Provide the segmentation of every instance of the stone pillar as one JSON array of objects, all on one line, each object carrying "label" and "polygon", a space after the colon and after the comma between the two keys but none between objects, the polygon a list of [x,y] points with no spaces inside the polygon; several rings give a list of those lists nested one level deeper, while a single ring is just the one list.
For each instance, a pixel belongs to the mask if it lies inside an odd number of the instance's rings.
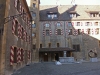
[{"label": "stone pillar", "polygon": [[64,56],[62,57],[66,57],[66,51],[64,51]]}]

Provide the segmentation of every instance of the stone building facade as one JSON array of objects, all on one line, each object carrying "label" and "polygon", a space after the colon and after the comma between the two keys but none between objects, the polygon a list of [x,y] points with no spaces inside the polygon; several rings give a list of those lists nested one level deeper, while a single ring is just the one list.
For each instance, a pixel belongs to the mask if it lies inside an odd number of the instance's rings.
[{"label": "stone building facade", "polygon": [[40,48],[39,53],[40,61],[52,61],[59,60],[59,57],[63,57],[64,56],[63,51],[66,51],[67,57],[74,57],[76,61],[77,60],[83,59],[84,60],[90,60],[91,56],[92,57],[98,56],[96,57],[100,58],[100,24],[100,6],[98,5],[64,5],[55,6],[41,5],[40,8],[40,28],[39,26],[40,34]]},{"label": "stone building facade", "polygon": [[[35,63],[39,62],[39,8],[40,0],[30,0],[29,6],[29,10],[31,11],[32,21],[32,62]],[[29,1],[29,0],[28,0],[28,1]]]},{"label": "stone building facade", "polygon": [[1,18],[0,19],[0,75],[10,75],[15,71],[30,63],[31,61],[31,40],[32,40],[31,36],[32,32],[31,23],[31,15],[27,5],[26,0],[1,0],[0,3],[0,17],[3,17]]}]

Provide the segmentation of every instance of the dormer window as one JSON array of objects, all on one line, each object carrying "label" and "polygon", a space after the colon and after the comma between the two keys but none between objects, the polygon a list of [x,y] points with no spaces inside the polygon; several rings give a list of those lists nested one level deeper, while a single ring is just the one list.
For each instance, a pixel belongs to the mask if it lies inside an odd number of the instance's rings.
[{"label": "dormer window", "polygon": [[77,17],[77,14],[75,13],[70,13],[70,17],[72,18],[75,17],[73,18]]},{"label": "dormer window", "polygon": [[58,17],[57,13],[48,13],[47,16],[49,19],[53,19]]},{"label": "dormer window", "polygon": [[100,17],[100,13],[98,12],[93,11],[95,12],[90,12],[90,17]]}]

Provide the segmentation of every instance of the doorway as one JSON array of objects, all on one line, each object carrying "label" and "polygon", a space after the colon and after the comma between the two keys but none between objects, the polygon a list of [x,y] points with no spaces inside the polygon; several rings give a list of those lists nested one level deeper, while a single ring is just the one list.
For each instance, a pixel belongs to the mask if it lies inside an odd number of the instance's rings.
[{"label": "doorway", "polygon": [[47,62],[48,60],[48,53],[44,53],[44,62]]},{"label": "doorway", "polygon": [[59,54],[57,53],[55,53],[55,60],[58,61],[59,61]]}]

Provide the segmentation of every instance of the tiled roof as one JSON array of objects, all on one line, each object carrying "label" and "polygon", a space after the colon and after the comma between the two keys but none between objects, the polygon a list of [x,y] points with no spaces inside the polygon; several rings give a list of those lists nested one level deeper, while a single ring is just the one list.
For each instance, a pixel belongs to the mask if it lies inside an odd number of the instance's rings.
[{"label": "tiled roof", "polygon": [[[52,5],[40,5],[40,21],[42,21],[49,20],[47,21],[54,20],[63,20],[61,21],[66,20],[64,21],[69,20],[77,20],[90,19],[99,19],[100,21],[100,17],[91,17],[89,16],[89,12],[95,12],[95,11],[99,12],[100,10],[100,5],[74,5],[76,6],[68,5],[54,6]],[[58,12],[58,18],[56,19],[48,19],[47,16],[47,11],[56,12]],[[79,15],[75,18],[71,18],[69,14],[72,12],[75,12]]]}]

